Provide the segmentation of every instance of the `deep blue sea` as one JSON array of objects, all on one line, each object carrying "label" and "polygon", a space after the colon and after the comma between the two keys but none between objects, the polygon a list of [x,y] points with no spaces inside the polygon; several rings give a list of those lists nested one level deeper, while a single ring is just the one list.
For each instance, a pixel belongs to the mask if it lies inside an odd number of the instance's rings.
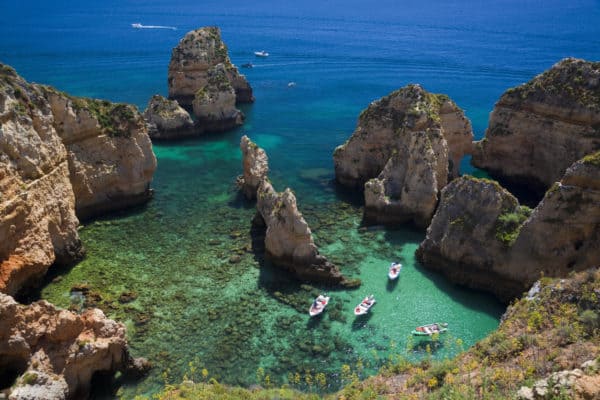
[{"label": "deep blue sea", "polygon": [[[167,70],[171,50],[188,30],[218,24],[235,65],[254,62],[255,68],[243,70],[254,89],[256,103],[242,107],[248,119],[243,127],[231,132],[175,143],[154,144],[159,164],[153,185],[157,196],[144,208],[90,222],[80,231],[89,256],[71,270],[53,272],[64,277],[44,287],[41,296],[63,307],[71,305],[70,286],[86,283],[102,297],[98,305],[109,315],[126,323],[133,355],[147,357],[156,365],[148,379],[103,391],[96,387],[96,397],[125,397],[156,392],[165,381],[180,381],[192,362],[207,369],[209,376],[230,384],[250,385],[257,382],[256,371],[262,367],[275,383],[293,383],[293,374],[326,373],[327,387],[298,386],[307,390],[336,390],[341,366],[348,363],[364,377],[398,355],[419,359],[427,346],[413,343],[409,333],[416,325],[443,320],[450,322],[451,339],[434,351],[436,358],[449,356],[481,339],[497,326],[503,307],[490,296],[460,288],[418,266],[413,253],[425,233],[407,228],[397,230],[361,229],[361,196],[347,196],[334,188],[332,151],[352,134],[359,113],[372,101],[409,83],[420,83],[429,91],[448,94],[470,117],[477,138],[482,138],[493,104],[506,89],[526,81],[566,56],[600,61],[600,1],[396,1],[314,0],[290,2],[262,1],[8,1],[0,0],[0,61],[10,65],[30,81],[49,84],[71,94],[133,103],[143,110],[153,93],[167,94]],[[342,267],[343,272],[364,280],[359,290],[332,292],[332,308],[321,320],[311,321],[304,311],[319,290],[287,279],[246,251],[253,206],[238,199],[233,183],[241,168],[238,146],[241,134],[247,134],[269,153],[272,180],[279,191],[291,187],[323,253]],[[354,320],[352,307],[367,293],[375,293],[379,302],[368,319]],[[386,269],[390,260],[400,260],[405,266],[398,286],[386,285]],[[138,299],[125,305],[117,301],[121,293],[134,291]],[[133,29],[130,24],[174,26],[178,29]],[[271,56],[257,59],[252,52],[265,49]],[[230,262],[231,255],[240,255],[241,262]]]}]

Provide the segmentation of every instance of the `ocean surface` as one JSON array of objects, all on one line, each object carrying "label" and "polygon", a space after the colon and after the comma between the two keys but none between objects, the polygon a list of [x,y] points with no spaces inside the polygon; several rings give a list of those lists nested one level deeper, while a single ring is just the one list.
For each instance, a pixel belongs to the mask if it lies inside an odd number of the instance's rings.
[{"label": "ocean surface", "polygon": [[[126,324],[133,355],[149,358],[156,366],[146,379],[109,386],[97,383],[93,391],[96,399],[151,394],[167,382],[178,382],[186,375],[246,386],[264,382],[262,371],[276,384],[289,383],[306,390],[331,391],[340,386],[342,365],[348,365],[363,378],[398,356],[416,360],[425,357],[447,358],[481,339],[497,326],[504,307],[490,296],[453,285],[438,275],[426,271],[415,261],[414,252],[425,233],[408,227],[397,230],[361,227],[361,194],[342,192],[333,185],[332,151],[352,134],[359,113],[372,101],[408,83],[420,83],[429,91],[448,94],[471,118],[476,137],[482,138],[492,106],[504,90],[528,80],[567,55],[600,61],[600,1],[380,1],[375,3],[351,0],[286,2],[244,1],[107,1],[97,2],[56,1],[0,2],[0,61],[16,68],[27,80],[53,85],[71,94],[133,103],[143,110],[153,93],[167,94],[167,69],[171,50],[188,30],[218,24],[234,64],[255,63],[254,69],[242,69],[254,89],[256,103],[242,107],[247,117],[244,127],[227,133],[179,142],[154,144],[158,165],[153,185],[156,197],[145,207],[87,222],[80,232],[89,255],[71,270],[53,270],[40,296],[64,307],[80,308],[82,299],[71,291],[75,287],[89,289],[88,301]],[[254,205],[240,199],[233,184],[242,167],[238,141],[244,133],[267,150],[275,188],[291,187],[324,255],[341,266],[343,272],[364,281],[359,290],[329,290],[333,300],[322,317],[310,321],[306,311],[315,295],[326,288],[298,284],[248,250]],[[436,343],[414,341],[409,333],[415,326],[436,321],[450,322],[450,332]],[[366,319],[355,319],[351,310],[365,295],[373,293],[378,301]],[[391,260],[405,265],[398,283],[389,285],[386,274]],[[178,29],[133,29],[131,23],[174,27]],[[257,59],[252,52],[265,49],[271,56]],[[325,373],[319,384],[305,378]]]}]

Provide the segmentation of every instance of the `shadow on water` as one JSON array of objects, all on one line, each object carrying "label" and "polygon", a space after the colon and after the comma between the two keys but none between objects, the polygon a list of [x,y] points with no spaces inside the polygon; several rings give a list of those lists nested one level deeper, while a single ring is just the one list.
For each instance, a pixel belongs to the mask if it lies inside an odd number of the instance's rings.
[{"label": "shadow on water", "polygon": [[412,346],[412,351],[418,353],[429,353],[434,354],[444,348],[444,343],[441,339],[434,340],[428,337],[421,338],[423,339],[418,339]]},{"label": "shadow on water", "polygon": [[[494,299],[494,296],[483,291],[472,289],[467,289],[451,282],[445,277],[439,273],[426,269],[420,262],[415,262],[415,269],[421,273],[443,292],[454,300],[467,308],[478,312],[482,312],[495,318],[497,318],[505,311],[506,307],[498,300]],[[486,301],[473,301],[474,294],[482,298],[487,297]]]},{"label": "shadow on water", "polygon": [[372,317],[373,316],[372,312],[368,312],[367,314],[360,315],[355,317],[354,321],[352,323],[352,330],[355,331],[360,330],[366,328],[366,326],[369,321]]},{"label": "shadow on water", "polygon": [[393,292],[396,287],[397,286],[400,279],[400,277],[397,278],[393,280],[389,279],[388,280],[386,284],[386,290],[389,292]]}]

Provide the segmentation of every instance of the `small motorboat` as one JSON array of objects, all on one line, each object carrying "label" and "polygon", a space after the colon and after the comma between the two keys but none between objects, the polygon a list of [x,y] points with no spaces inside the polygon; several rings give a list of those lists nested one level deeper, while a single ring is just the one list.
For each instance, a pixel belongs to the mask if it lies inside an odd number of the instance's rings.
[{"label": "small motorboat", "polygon": [[291,81],[289,82],[288,82],[287,86],[290,87],[294,87],[296,86],[296,82]]},{"label": "small motorboat", "polygon": [[309,315],[312,317],[320,314],[323,312],[329,301],[330,297],[325,295],[319,295],[313,302],[309,310]]},{"label": "small motorboat", "polygon": [[369,312],[370,308],[377,302],[372,294],[363,299],[361,303],[355,307],[354,312],[355,315],[363,315]]},{"label": "small motorboat", "polygon": [[133,23],[130,25],[134,28],[138,29],[142,29],[143,27],[144,26],[140,23]]},{"label": "small motorboat", "polygon": [[249,63],[242,64],[242,68],[253,68],[253,64],[249,62]]},{"label": "small motorboat", "polygon": [[254,54],[255,56],[260,57],[268,57],[269,55],[269,53],[263,50],[261,51],[255,51]]},{"label": "small motorboat", "polygon": [[412,332],[413,335],[418,336],[430,336],[434,334],[445,333],[448,329],[447,330],[448,324],[446,323],[434,323],[428,325],[420,326],[416,328]]},{"label": "small motorboat", "polygon": [[402,268],[402,264],[394,262],[392,262],[389,269],[388,276],[390,280],[394,280],[397,279],[400,273]]}]

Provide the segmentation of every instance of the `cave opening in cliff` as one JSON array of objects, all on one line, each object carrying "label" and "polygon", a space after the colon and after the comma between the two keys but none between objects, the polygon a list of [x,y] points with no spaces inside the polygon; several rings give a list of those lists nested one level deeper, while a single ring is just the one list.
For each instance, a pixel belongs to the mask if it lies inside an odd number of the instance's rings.
[{"label": "cave opening in cliff", "polygon": [[27,365],[26,361],[24,359],[16,358],[8,356],[8,357],[2,359],[0,363],[0,391],[10,388],[16,381],[18,377],[26,371]]}]

